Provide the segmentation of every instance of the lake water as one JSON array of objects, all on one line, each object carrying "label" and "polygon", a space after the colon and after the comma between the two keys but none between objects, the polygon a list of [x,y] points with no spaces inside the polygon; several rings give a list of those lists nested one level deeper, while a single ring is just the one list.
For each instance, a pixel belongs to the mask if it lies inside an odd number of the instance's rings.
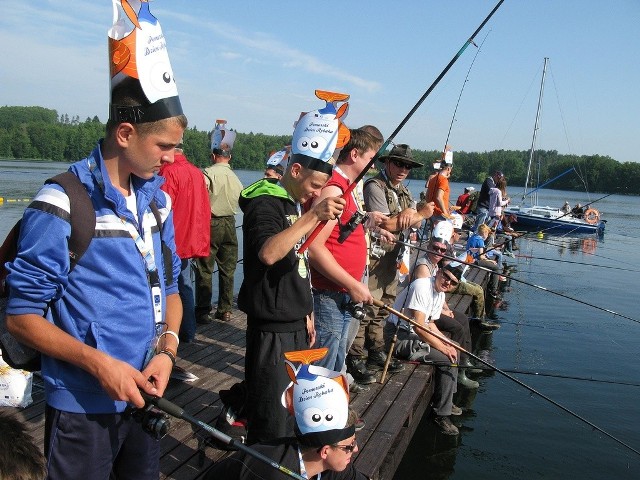
[{"label": "lake water", "polygon": [[[612,195],[594,204],[607,221],[605,237],[558,237],[529,235],[519,241],[518,259],[507,259],[518,267],[513,277],[549,290],[545,291],[511,279],[507,310],[499,310],[501,328],[476,342],[477,353],[493,360],[499,369],[537,372],[542,375],[511,374],[521,381],[582,417],[636,450],[640,450],[640,313],[635,298],[640,268],[637,240],[640,236],[640,198]],[[455,401],[467,411],[453,421],[460,427],[460,436],[454,439],[439,435],[426,419],[422,421],[396,475],[395,479],[547,479],[551,478],[612,479],[634,479],[640,476],[640,456],[500,374],[475,375],[481,387],[475,392],[461,390]],[[31,198],[46,179],[66,169],[67,165],[58,163],[0,161],[0,197],[16,200]],[[540,193],[539,204],[561,206],[565,201],[586,203],[604,196],[544,189]],[[25,201],[9,202],[0,205],[0,239],[4,237],[29,202]],[[262,172],[238,171],[241,180],[246,186],[260,177]],[[626,319],[549,292],[555,292],[630,317]],[[423,189],[424,181],[413,180],[408,184],[415,197]],[[452,184],[452,200],[462,191],[464,184]],[[242,269],[239,265],[236,276],[236,292],[241,284]],[[512,198],[522,191],[515,187],[509,187]],[[554,378],[545,374],[576,377],[580,379]],[[236,224],[241,226],[243,217],[239,214]]]}]

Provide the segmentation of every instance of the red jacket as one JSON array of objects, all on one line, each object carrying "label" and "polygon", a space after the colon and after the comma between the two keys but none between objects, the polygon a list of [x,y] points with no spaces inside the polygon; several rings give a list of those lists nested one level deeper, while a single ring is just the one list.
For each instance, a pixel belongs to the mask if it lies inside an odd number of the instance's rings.
[{"label": "red jacket", "polygon": [[176,247],[178,256],[182,259],[198,257],[208,257],[210,250],[210,221],[211,217],[208,192],[205,185],[203,174],[199,169],[189,162],[183,153],[175,152],[174,163],[170,164],[163,164],[159,173],[167,181],[160,187],[171,196],[174,219]]}]

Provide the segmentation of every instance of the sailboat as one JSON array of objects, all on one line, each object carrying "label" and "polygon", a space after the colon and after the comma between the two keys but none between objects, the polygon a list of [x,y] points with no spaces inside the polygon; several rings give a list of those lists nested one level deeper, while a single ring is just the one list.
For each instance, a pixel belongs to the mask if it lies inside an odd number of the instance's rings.
[{"label": "sailboat", "polygon": [[[537,191],[540,187],[527,192],[535,149],[535,145],[541,112],[548,57],[545,57],[535,122],[523,197],[521,205],[509,206],[504,209],[505,215],[515,216],[519,228],[532,231],[541,230],[551,233],[559,232],[582,233],[595,233],[600,234],[604,233],[605,221],[600,218],[600,214],[595,208],[589,208],[585,210],[573,209],[568,212],[553,207],[537,205]],[[524,202],[527,197],[529,198],[529,205],[525,207]],[[566,174],[574,169],[569,169]]]}]

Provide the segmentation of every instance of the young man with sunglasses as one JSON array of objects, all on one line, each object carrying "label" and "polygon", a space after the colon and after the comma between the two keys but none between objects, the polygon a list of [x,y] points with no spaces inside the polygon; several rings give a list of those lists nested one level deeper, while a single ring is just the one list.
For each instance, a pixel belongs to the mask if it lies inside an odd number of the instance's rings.
[{"label": "young man with sunglasses", "polygon": [[[416,328],[391,313],[384,328],[384,336],[387,348],[390,348],[393,337],[397,330],[397,338],[394,353],[398,358],[436,364],[436,384],[432,402],[435,415],[434,420],[444,435],[458,435],[458,429],[450,420],[450,415],[461,415],[461,409],[453,404],[453,396],[457,388],[458,368],[449,366],[458,363],[458,353],[456,349],[420,328]],[[402,312],[435,334],[443,336],[434,321],[440,318],[445,300],[445,292],[457,285],[462,275],[462,268],[447,265],[437,270],[435,276],[415,279],[408,288],[399,293],[393,308]]]},{"label": "young man with sunglasses", "polygon": [[[365,182],[363,193],[367,212],[378,211],[389,217],[381,222],[380,227],[391,232],[401,241],[409,241],[409,227],[418,227],[423,220],[433,214],[433,204],[426,204],[418,211],[413,197],[403,182],[407,177],[411,169],[423,165],[413,159],[410,147],[405,144],[394,145],[389,153],[380,157],[385,167],[375,176]],[[356,337],[349,351],[347,360],[348,370],[357,382],[374,372],[384,368],[386,357],[384,347],[383,328],[387,313],[372,305],[366,305],[367,317],[362,320]],[[388,244],[380,243],[376,253],[370,254],[368,287],[373,297],[391,305],[397,296],[398,275],[398,259],[406,247],[400,244]],[[403,370],[402,363],[392,360],[387,371],[394,373]],[[376,245],[376,241],[372,239],[371,245]],[[381,256],[381,250],[387,252]]]}]

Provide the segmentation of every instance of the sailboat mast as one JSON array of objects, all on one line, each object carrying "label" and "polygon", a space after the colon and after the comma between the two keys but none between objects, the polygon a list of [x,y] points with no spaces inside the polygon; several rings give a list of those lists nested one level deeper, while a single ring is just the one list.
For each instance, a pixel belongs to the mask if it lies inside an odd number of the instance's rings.
[{"label": "sailboat mast", "polygon": [[544,57],[544,63],[538,102],[536,115],[531,146],[527,173],[522,200],[524,200],[527,194],[528,185],[535,148],[536,137],[539,126],[539,121],[541,112],[544,88],[544,84],[545,80],[548,57]]}]

